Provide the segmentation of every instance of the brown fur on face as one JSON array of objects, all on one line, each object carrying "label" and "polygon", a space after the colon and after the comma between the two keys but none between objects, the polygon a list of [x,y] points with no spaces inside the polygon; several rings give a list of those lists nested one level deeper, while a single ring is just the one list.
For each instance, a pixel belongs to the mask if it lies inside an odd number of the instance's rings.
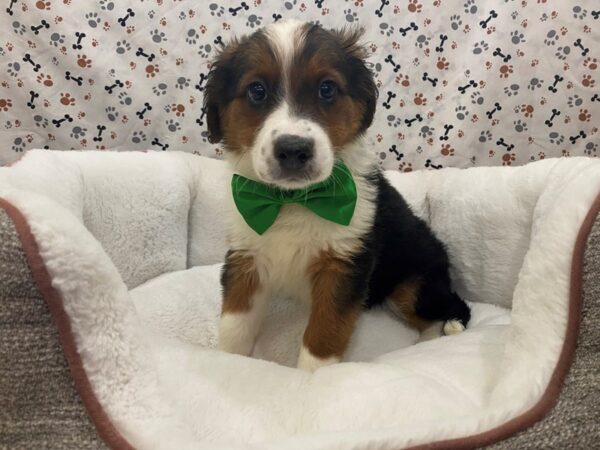
[{"label": "brown fur on face", "polygon": [[327,358],[333,356],[341,357],[346,349],[358,318],[362,309],[361,302],[354,301],[357,294],[352,291],[352,283],[348,281],[352,276],[354,265],[330,251],[323,251],[311,264],[308,271],[312,284],[312,298],[310,318],[304,334],[303,342],[313,355],[322,358]]},{"label": "brown fur on face", "polygon": [[259,278],[253,257],[240,252],[230,252],[226,255],[226,260],[221,277],[221,283],[223,287],[223,294],[222,313],[232,313],[248,311],[251,307],[251,300],[254,294],[259,288]]}]

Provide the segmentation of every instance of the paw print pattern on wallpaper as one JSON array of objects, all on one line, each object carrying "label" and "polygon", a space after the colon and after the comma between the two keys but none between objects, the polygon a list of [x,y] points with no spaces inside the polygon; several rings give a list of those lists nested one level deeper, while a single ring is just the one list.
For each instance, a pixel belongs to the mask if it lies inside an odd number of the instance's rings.
[{"label": "paw print pattern on wallpaper", "polygon": [[202,101],[210,61],[229,39],[286,17],[315,22],[327,27],[364,26],[371,65],[380,93],[377,115],[367,135],[368,146],[384,168],[406,171],[478,165],[516,165],[552,156],[599,156],[600,90],[600,6],[593,0],[551,2],[543,0],[318,0],[175,1],[159,0],[119,2],[108,0],[77,2],[66,0],[47,0],[32,2],[9,1],[0,13],[0,23],[5,31],[0,42],[0,133],[6,145],[0,149],[0,163],[11,162],[29,148],[82,149],[128,149],[181,150],[221,158],[223,149],[208,143]]}]

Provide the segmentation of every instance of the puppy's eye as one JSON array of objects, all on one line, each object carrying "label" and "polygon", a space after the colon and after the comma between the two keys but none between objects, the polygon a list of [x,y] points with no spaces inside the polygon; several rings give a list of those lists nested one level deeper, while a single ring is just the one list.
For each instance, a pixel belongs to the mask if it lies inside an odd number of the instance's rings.
[{"label": "puppy's eye", "polygon": [[251,103],[256,104],[262,103],[267,97],[267,92],[265,87],[262,83],[258,82],[253,82],[248,86],[247,91],[247,96]]},{"label": "puppy's eye", "polygon": [[323,100],[328,102],[332,101],[337,93],[337,86],[334,81],[328,80],[323,81],[319,87],[319,98]]}]

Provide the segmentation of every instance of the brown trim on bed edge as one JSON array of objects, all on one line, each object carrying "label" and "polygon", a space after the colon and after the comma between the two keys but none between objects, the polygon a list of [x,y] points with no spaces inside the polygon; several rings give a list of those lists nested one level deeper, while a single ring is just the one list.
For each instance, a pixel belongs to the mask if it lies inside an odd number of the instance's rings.
[{"label": "brown trim on bed edge", "polygon": [[29,267],[36,285],[47,304],[53,320],[57,327],[60,341],[64,351],[76,388],[91,419],[100,437],[113,449],[135,450],[116,429],[103,409],[94,392],[83,366],[82,361],[77,349],[71,327],[69,318],[64,309],[62,299],[57,290],[52,286],[51,277],[39,253],[39,249],[36,241],[25,218],[19,210],[5,199],[0,197],[0,208],[4,209],[6,213],[13,223],[19,236]]},{"label": "brown trim on bed edge", "polygon": [[[568,319],[565,338],[559,359],[547,387],[538,403],[526,412],[495,428],[475,435],[435,442],[410,447],[406,450],[462,449],[479,447],[501,441],[541,420],[555,405],[572,362],[576,348],[582,304],[582,285],[584,254],[588,237],[600,209],[600,192],[582,222],[574,247],[571,270]],[[72,334],[69,318],[64,310],[61,297],[51,283],[51,278],[39,253],[38,246],[26,220],[19,210],[4,199],[0,197],[0,208],[4,209],[13,222],[20,237],[25,254],[35,282],[47,303],[54,321],[57,326],[61,342],[76,386],[88,413],[100,436],[112,449],[134,449],[119,433],[110,421],[95,395],[86,374]]]},{"label": "brown trim on bed edge", "polygon": [[582,289],[584,256],[587,240],[595,221],[600,211],[600,192],[594,201],[580,227],[576,240],[573,253],[570,282],[569,305],[566,334],[562,349],[556,366],[544,393],[538,402],[531,409],[501,425],[481,433],[461,438],[456,438],[409,447],[404,450],[431,450],[438,449],[451,450],[476,448],[495,443],[511,436],[518,432],[530,427],[545,417],[553,408],[561,392],[564,381],[572,364],[577,344],[582,306]]}]

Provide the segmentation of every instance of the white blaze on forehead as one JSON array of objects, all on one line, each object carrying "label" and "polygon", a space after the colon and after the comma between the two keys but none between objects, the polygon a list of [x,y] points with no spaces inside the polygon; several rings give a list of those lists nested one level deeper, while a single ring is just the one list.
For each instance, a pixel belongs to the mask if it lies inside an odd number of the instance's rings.
[{"label": "white blaze on forehead", "polygon": [[304,35],[303,31],[306,23],[295,20],[286,20],[277,22],[270,25],[265,28],[265,32],[274,51],[277,59],[280,63],[282,71],[282,78],[284,89],[287,92],[289,73],[293,57],[297,50],[302,46]]}]

